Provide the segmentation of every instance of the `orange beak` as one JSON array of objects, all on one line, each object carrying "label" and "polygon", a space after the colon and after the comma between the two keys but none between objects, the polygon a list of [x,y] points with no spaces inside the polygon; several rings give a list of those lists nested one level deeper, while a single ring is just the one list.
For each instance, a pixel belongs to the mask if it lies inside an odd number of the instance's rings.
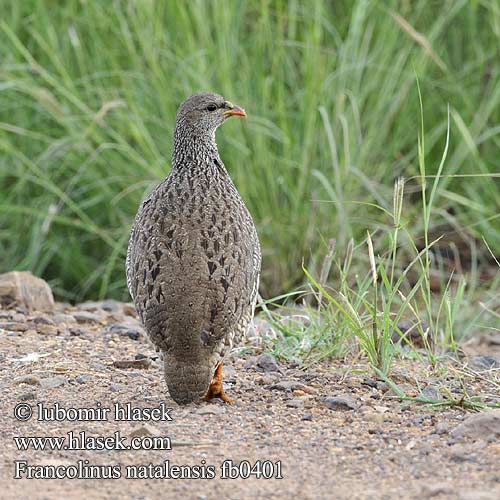
[{"label": "orange beak", "polygon": [[223,115],[228,117],[232,116],[236,116],[247,117],[246,113],[244,109],[236,105],[234,105],[229,109],[222,114],[225,114]]}]

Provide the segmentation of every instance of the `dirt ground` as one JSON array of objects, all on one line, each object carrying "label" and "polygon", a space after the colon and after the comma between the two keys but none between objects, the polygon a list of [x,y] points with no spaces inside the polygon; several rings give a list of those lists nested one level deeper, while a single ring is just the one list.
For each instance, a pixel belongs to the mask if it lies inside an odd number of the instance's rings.
[{"label": "dirt ground", "polygon": [[[500,434],[497,409],[483,415],[456,407],[443,409],[396,400],[386,384],[373,378],[362,361],[349,360],[322,363],[305,370],[264,355],[256,333],[240,353],[233,356],[225,367],[225,388],[235,402],[229,406],[220,401],[180,407],[168,397],[159,359],[146,338],[129,305],[108,301],[99,304],[88,303],[75,307],[57,304],[53,313],[29,313],[21,309],[0,310],[0,384],[2,393],[0,498],[8,499],[158,499],[335,498],[339,499],[450,498],[485,500],[500,498]],[[117,430],[122,437],[161,436],[170,438],[171,450],[32,450],[19,450],[14,436],[66,436],[70,431],[91,436],[113,436]],[[408,393],[423,394],[430,399],[441,398],[431,371],[422,361],[397,362],[392,377]],[[57,403],[64,408],[111,408],[108,421],[38,421],[38,404],[50,409]],[[34,475],[56,469],[64,476],[80,461],[86,465],[114,466],[121,479],[26,479],[28,469]],[[493,366],[464,378],[468,394],[482,394],[491,401],[498,396],[498,369]],[[147,422],[114,420],[114,403],[135,408],[159,408],[162,402],[173,411],[162,416],[173,420]],[[213,479],[152,479],[153,474],[177,473],[176,465],[212,467]],[[221,465],[227,460],[234,470],[248,471],[247,463],[256,464],[249,479],[221,479]],[[14,417],[14,409],[21,404],[20,409],[33,408],[33,416],[26,422]],[[497,356],[500,346],[498,339],[487,344],[488,354]],[[147,467],[129,469],[148,478],[126,479],[130,465]],[[255,477],[259,473],[282,474],[283,479]],[[452,393],[462,390],[460,383],[449,380]],[[19,468],[21,479],[14,479],[16,461],[25,461]],[[199,468],[183,470],[185,474],[202,474]],[[259,469],[258,461],[273,461],[264,466]],[[102,475],[110,468],[95,469]],[[486,415],[486,421],[473,419]]]}]

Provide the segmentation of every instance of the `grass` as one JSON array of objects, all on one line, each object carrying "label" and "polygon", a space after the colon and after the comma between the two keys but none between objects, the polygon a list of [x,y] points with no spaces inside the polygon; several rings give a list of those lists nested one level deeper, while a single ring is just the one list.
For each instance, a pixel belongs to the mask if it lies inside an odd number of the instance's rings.
[{"label": "grass", "polygon": [[[406,177],[406,191],[412,191],[406,229],[419,249],[426,247],[425,235],[447,232],[447,249],[463,239],[474,246],[479,264],[490,256],[481,240],[483,236],[494,255],[499,255],[500,239],[498,178],[500,137],[500,74],[499,67],[500,9],[494,0],[446,2],[314,2],[307,6],[299,1],[177,2],[132,1],[100,2],[32,0],[3,3],[0,35],[0,270],[28,269],[48,279],[59,297],[70,300],[110,296],[126,300],[123,265],[128,232],[139,201],[168,171],[176,106],[192,91],[213,88],[247,108],[248,121],[227,123],[217,134],[222,155],[257,223],[264,250],[262,292],[266,297],[286,292],[304,283],[301,263],[315,275],[331,238],[335,238],[337,252],[345,251],[352,239],[356,248],[371,231],[375,254],[387,247],[392,185],[397,178]],[[419,106],[416,77],[420,83],[426,127],[427,172],[422,176],[417,138]],[[445,176],[438,173],[449,104],[451,125]],[[436,189],[429,193],[432,212],[421,218],[418,195],[440,175]],[[350,273],[367,271],[355,261]]]}]

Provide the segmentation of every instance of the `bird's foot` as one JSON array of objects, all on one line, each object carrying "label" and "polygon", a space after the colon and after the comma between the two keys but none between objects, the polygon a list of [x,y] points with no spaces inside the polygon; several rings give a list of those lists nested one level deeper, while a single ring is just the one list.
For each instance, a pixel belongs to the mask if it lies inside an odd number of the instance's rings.
[{"label": "bird's foot", "polygon": [[223,388],[222,379],[222,361],[216,369],[214,375],[213,379],[208,388],[207,392],[204,397],[205,402],[215,398],[219,398],[226,403],[232,403],[233,401],[225,392]]}]

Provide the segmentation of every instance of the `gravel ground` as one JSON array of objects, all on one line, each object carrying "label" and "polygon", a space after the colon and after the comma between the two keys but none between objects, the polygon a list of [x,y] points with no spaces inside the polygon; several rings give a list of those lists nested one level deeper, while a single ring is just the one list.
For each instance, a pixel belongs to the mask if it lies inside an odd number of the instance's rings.
[{"label": "gravel ground", "polygon": [[[57,304],[51,313],[29,313],[21,308],[0,311],[0,385],[2,389],[2,418],[0,422],[2,440],[1,497],[5,499],[92,499],[241,498],[421,498],[500,499],[500,410],[474,414],[459,408],[435,409],[429,406],[395,400],[386,384],[374,379],[361,361],[349,360],[326,362],[304,370],[264,354],[256,338],[250,339],[244,353],[233,356],[225,367],[225,388],[235,402],[231,406],[218,401],[180,407],[168,397],[160,363],[129,305],[110,301],[72,306]],[[160,436],[170,438],[171,450],[19,450],[13,436],[62,436],[83,431],[90,438],[97,436],[147,437]],[[392,377],[408,393],[422,394],[431,399],[440,397],[430,368],[417,361],[397,362]],[[467,391],[498,399],[498,370],[495,365],[500,347],[497,338],[487,344],[487,358],[475,342],[476,364],[492,358],[492,368],[479,371],[480,376],[466,378]],[[63,408],[111,408],[107,421],[39,421],[38,403],[51,410],[57,402]],[[111,465],[120,479],[26,479],[28,466],[44,466],[28,469],[33,475],[59,467],[59,474],[71,474],[78,462],[86,466],[99,465],[98,474],[109,474]],[[170,407],[161,421],[119,421],[114,418],[114,403],[136,409]],[[245,474],[248,464],[256,464],[249,479],[221,479],[223,464]],[[166,473],[214,474],[215,478],[153,479]],[[20,404],[34,408],[33,417],[25,421],[14,418],[14,408]],[[284,479],[255,477],[259,473],[282,475]],[[26,461],[17,467],[22,479],[13,479],[16,461]],[[448,380],[452,389],[460,390],[459,381]],[[136,473],[140,477],[128,480],[125,474]],[[198,466],[180,471],[179,466]],[[259,461],[273,462],[259,467]]]}]

